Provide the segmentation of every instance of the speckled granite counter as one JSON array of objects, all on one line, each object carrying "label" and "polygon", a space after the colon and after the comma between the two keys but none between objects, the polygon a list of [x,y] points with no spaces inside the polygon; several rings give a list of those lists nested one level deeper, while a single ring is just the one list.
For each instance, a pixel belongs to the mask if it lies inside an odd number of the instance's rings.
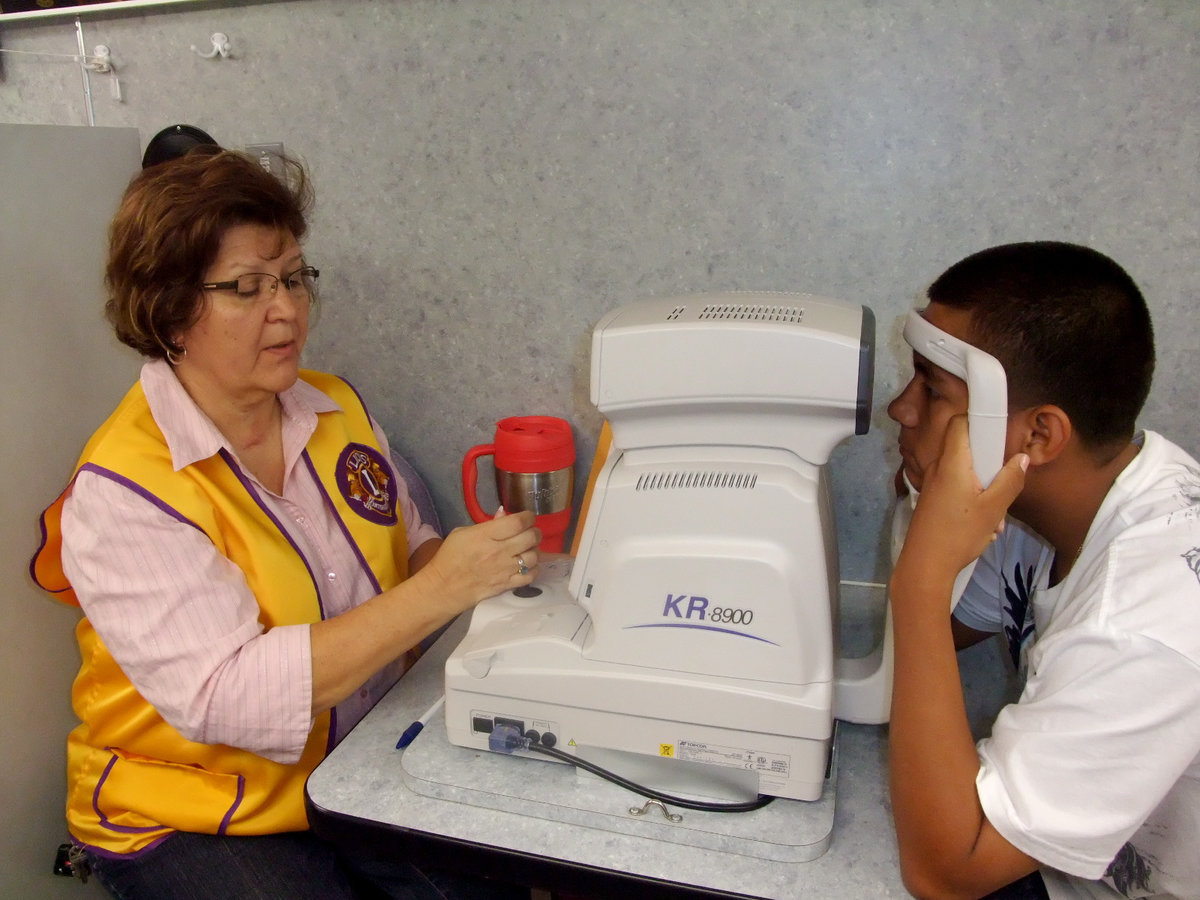
[{"label": "speckled granite counter", "polygon": [[[826,798],[815,805],[779,800],[757,812],[733,815],[687,812],[679,827],[658,818],[620,818],[620,809],[642,805],[630,793],[553,763],[483,754],[449,745],[439,715],[407,751],[396,750],[397,737],[441,695],[443,662],[467,628],[463,616],[312,774],[307,787],[314,828],[330,836],[341,831],[355,840],[444,843],[458,851],[494,847],[495,871],[540,887],[602,890],[597,896],[646,896],[727,895],[773,898],[883,898],[908,896],[901,885],[887,797],[885,727],[839,724],[836,766]],[[843,587],[843,649],[845,653],[865,652],[873,637],[878,592]],[[531,765],[548,791],[536,802],[527,795]],[[457,765],[477,770],[459,783],[445,771]],[[611,801],[611,814],[590,809]]]}]

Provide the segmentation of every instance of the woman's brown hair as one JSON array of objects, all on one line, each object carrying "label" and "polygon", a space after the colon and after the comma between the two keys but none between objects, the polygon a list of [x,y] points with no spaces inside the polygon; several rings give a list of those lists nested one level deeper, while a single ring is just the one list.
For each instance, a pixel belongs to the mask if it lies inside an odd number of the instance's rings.
[{"label": "woman's brown hair", "polygon": [[307,231],[306,217],[312,205],[312,190],[302,164],[283,157],[285,179],[271,174],[256,160],[238,152],[202,146],[181,157],[143,170],[131,181],[110,227],[110,245],[105,280],[108,294],[106,314],[120,340],[150,358],[167,358],[181,351],[174,339],[202,317],[205,300],[200,284],[217,255],[223,235],[232,227],[245,224],[263,225],[289,233],[299,242]]}]

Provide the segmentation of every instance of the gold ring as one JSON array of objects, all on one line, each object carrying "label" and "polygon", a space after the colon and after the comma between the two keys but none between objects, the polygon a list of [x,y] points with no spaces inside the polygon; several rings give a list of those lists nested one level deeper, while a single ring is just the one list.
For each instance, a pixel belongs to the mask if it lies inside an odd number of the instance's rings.
[{"label": "gold ring", "polygon": [[529,569],[522,557],[518,556],[517,563],[518,575],[523,576],[529,573]]}]

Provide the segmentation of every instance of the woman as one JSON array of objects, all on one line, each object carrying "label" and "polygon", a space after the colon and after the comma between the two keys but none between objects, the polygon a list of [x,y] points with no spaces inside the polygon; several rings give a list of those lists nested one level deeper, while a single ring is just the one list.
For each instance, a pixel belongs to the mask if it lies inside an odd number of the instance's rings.
[{"label": "woman", "polygon": [[[149,358],[137,383],[85,447],[73,481],[44,517],[46,540],[33,564],[38,583],[84,610],[77,632],[83,661],[72,696],[81,723],[68,738],[69,829],[100,881],[119,897],[354,897],[342,860],[308,831],[302,790],[306,776],[404,670],[410,647],[483,598],[529,583],[536,573],[539,535],[528,512],[453,531],[444,542],[422,521],[388,462],[388,444],[352,387],[334,376],[299,369],[318,274],[301,252],[311,194],[302,167],[287,160],[288,184],[242,155],[212,147],[145,170],[133,179],[111,226],[107,313],[119,338]],[[454,896],[429,885],[424,873],[404,870],[394,896]]]}]

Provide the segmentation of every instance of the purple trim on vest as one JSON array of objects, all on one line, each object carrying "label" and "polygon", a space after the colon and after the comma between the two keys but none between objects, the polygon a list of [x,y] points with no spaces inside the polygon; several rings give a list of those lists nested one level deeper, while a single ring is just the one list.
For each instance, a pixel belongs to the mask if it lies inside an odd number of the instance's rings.
[{"label": "purple trim on vest", "polygon": [[110,821],[100,807],[99,800],[101,789],[115,764],[120,758],[116,753],[112,753],[112,757],[106,766],[95,787],[92,800],[93,809],[99,819],[101,826],[111,831],[127,834],[138,834],[158,831],[167,826],[159,825],[135,827],[118,825]]},{"label": "purple trim on vest", "polygon": [[357,558],[362,569],[367,575],[376,593],[381,593],[382,589],[375,574],[368,564],[359,546],[351,534],[334,504],[317,472],[307,449],[303,449],[301,456],[319,489],[323,499],[342,533]]},{"label": "purple trim on vest", "polygon": [[218,451],[221,457],[250,496],[295,551],[303,563],[310,576],[315,592],[321,619],[326,619],[318,581],[309,562],[290,534],[278,519],[266,505],[247,476],[240,469],[230,454],[224,447]]},{"label": "purple trim on vest", "polygon": [[343,382],[356,396],[366,415],[370,418],[370,412],[361,394],[351,382],[343,376],[339,375],[332,376]]},{"label": "purple trim on vest", "polygon": [[203,529],[197,524],[134,481],[107,468],[90,462],[82,465],[72,477],[68,485],[51,506],[39,516],[39,525],[41,532],[41,540],[37,551],[31,560],[29,566],[30,575],[35,584],[52,594],[60,594],[72,589],[54,590],[42,585],[36,576],[36,562],[45,546],[48,534],[45,522],[45,515],[64,495],[70,491],[81,472],[87,471],[107,479],[128,489],[145,499],[159,509],[182,523],[192,526],[203,533]]},{"label": "purple trim on vest", "polygon": [[74,476],[67,487],[39,517],[40,539],[36,550],[29,562],[28,569],[31,580],[41,588],[52,594],[65,593],[72,589],[69,587],[59,590],[52,589],[41,583],[36,574],[37,561],[45,548],[48,538],[48,531],[46,525],[46,513],[57,504],[62,497],[70,488],[74,481]]},{"label": "purple trim on vest", "polygon": [[[111,831],[127,834],[137,834],[153,832],[170,827],[164,825],[142,826],[138,827],[118,825],[110,821],[100,806],[99,797],[103,786],[112,769],[121,758],[109,748],[112,755],[93,791],[92,805],[102,827]],[[223,817],[217,831],[217,835],[224,835],[234,815],[244,799],[245,787],[245,776],[239,774],[237,778],[238,786],[235,799]],[[141,853],[149,849],[170,835],[166,835],[136,852]],[[135,854],[105,853],[116,858],[128,858]]]},{"label": "purple trim on vest", "polygon": [[111,470],[89,462],[80,467],[79,472],[89,471],[111,480],[123,486],[146,499],[161,510],[182,523],[190,525],[203,533],[203,529],[196,523],[191,520],[136,482]]},{"label": "purple trim on vest", "polygon": [[[293,548],[305,566],[313,583],[321,619],[326,619],[318,581],[309,562],[297,544],[272,512],[266,506],[251,482],[240,469],[227,450],[223,448],[218,452],[251,497]],[[329,754],[336,745],[337,741],[336,725],[337,721],[336,708],[331,708],[325,755]],[[324,497],[325,491],[318,478],[317,483]],[[357,548],[351,540],[351,545],[361,558]],[[341,521],[335,512],[335,517],[341,526]],[[307,458],[307,449],[302,454]],[[309,463],[310,471],[313,466]]]},{"label": "purple trim on vest", "polygon": [[236,798],[219,825],[217,834],[222,836],[225,834],[229,824],[244,798],[245,786],[245,776],[240,774],[237,776],[238,782]]}]

